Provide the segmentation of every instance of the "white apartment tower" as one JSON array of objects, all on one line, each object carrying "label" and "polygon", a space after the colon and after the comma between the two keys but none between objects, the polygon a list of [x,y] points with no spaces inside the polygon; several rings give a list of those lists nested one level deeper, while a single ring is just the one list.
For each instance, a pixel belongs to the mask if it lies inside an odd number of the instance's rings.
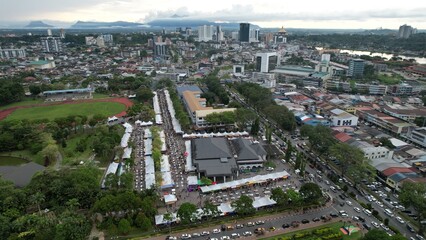
[{"label": "white apartment tower", "polygon": [[203,42],[212,41],[213,39],[214,30],[214,26],[210,25],[211,26],[205,25],[201,26],[199,26],[198,31],[198,40],[199,42]]}]

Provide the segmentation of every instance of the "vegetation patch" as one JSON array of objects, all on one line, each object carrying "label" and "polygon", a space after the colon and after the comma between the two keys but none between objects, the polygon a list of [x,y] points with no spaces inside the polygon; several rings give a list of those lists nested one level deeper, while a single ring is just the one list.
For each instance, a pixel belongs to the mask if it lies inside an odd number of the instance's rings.
[{"label": "vegetation patch", "polygon": [[7,156],[0,156],[0,166],[17,166],[28,162],[28,161],[22,158]]},{"label": "vegetation patch", "polygon": [[125,106],[123,104],[114,102],[89,102],[91,103],[84,102],[86,103],[65,104],[49,106],[38,107],[18,109],[8,116],[6,120],[38,119],[47,119],[52,120],[56,118],[65,117],[72,115],[92,116],[96,114],[101,114],[105,116],[110,116],[121,112],[125,110]]}]

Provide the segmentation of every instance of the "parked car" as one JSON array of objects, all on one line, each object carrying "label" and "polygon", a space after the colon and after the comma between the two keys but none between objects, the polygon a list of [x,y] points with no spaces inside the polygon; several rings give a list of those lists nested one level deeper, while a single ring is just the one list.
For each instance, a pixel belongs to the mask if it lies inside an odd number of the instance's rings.
[{"label": "parked car", "polygon": [[306,224],[310,222],[308,219],[303,219],[301,222],[302,224]]}]

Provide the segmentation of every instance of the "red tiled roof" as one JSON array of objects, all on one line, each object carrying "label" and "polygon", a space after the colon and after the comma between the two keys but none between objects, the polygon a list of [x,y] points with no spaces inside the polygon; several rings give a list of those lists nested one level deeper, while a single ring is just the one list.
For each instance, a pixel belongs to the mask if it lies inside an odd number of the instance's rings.
[{"label": "red tiled roof", "polygon": [[409,173],[414,171],[409,168],[399,167],[390,167],[392,168],[388,168],[381,173],[386,176],[390,176],[396,173]]},{"label": "red tiled roof", "polygon": [[345,142],[352,138],[352,137],[347,134],[343,132],[340,132],[337,134],[333,136],[341,142]]}]

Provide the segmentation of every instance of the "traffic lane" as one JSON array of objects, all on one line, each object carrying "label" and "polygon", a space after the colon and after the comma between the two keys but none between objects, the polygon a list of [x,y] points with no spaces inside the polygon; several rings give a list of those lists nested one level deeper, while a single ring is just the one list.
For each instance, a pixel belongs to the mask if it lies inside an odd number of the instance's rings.
[{"label": "traffic lane", "polygon": [[[277,230],[282,229],[282,225],[286,223],[290,224],[294,221],[299,221],[300,223],[303,219],[307,219],[311,222],[308,224],[300,224],[300,226],[308,227],[312,225],[313,223],[312,219],[320,216],[325,215],[329,216],[330,213],[337,211],[333,207],[329,206],[331,207],[326,207],[317,211],[308,211],[304,213],[300,212],[282,216],[269,219],[264,219],[265,223],[260,225],[256,225],[251,227],[246,226],[248,222],[254,222],[258,220],[252,219],[249,221],[238,221],[231,224],[225,224],[225,226],[231,226],[235,227],[236,224],[243,224],[244,226],[243,228],[230,230],[231,231],[221,231],[220,233],[214,234],[212,233],[213,229],[220,229],[221,226],[214,227],[209,229],[210,237],[219,238],[223,236],[228,236],[230,237],[232,233],[239,233],[241,237],[245,231],[251,231],[254,235],[254,230],[257,228],[265,228],[266,232],[271,227],[275,227]],[[203,232],[200,229],[199,231],[185,232],[192,235],[194,232],[199,233]],[[202,237],[195,237],[196,239],[200,239],[206,237],[204,236]],[[180,235],[172,234],[179,237],[182,233]]]}]

